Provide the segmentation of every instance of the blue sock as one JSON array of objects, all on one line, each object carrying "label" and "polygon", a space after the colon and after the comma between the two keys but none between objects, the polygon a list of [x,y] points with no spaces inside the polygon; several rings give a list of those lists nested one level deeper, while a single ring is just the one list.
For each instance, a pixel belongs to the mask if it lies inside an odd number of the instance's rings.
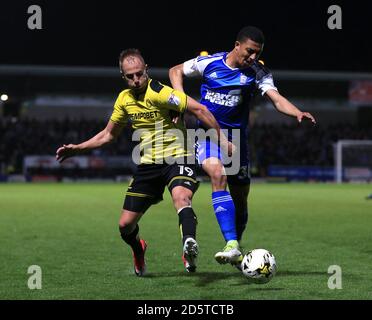
[{"label": "blue sock", "polygon": [[222,233],[226,242],[230,240],[237,240],[237,235],[235,221],[235,207],[233,201],[229,192],[227,191],[216,191],[212,193],[212,201],[216,217],[220,227]]}]

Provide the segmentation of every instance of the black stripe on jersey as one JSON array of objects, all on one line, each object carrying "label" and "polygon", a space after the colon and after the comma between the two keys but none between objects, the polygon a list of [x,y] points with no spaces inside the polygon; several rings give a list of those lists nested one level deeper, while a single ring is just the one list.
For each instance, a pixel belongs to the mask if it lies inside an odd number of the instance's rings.
[{"label": "black stripe on jersey", "polygon": [[159,93],[164,86],[159,82],[155,80],[152,80],[150,84],[151,89],[156,92]]}]

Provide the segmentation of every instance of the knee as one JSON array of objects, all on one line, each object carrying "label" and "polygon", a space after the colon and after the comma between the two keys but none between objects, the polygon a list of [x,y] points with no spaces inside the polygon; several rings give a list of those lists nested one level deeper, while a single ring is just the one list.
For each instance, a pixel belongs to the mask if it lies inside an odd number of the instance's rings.
[{"label": "knee", "polygon": [[183,207],[190,206],[192,201],[190,192],[186,191],[177,191],[172,193],[172,197],[174,205],[174,206],[178,211],[178,209]]},{"label": "knee", "polygon": [[136,226],[137,225],[131,224],[125,224],[119,223],[119,230],[121,235],[128,235],[132,233]]},{"label": "knee", "polygon": [[128,215],[125,215],[123,214],[119,221],[119,229],[121,234],[130,234],[135,228],[137,224],[136,220],[128,218]]},{"label": "knee", "polygon": [[226,187],[227,183],[227,178],[223,167],[219,167],[217,168],[211,172],[210,176],[212,185],[217,188],[219,189],[223,189]]}]

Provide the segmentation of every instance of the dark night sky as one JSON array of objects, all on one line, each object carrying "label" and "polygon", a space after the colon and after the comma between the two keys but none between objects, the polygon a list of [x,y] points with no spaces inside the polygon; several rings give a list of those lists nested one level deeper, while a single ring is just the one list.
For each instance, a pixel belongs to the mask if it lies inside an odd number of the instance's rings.
[{"label": "dark night sky", "polygon": [[[127,47],[137,47],[141,49],[149,65],[155,67],[169,67],[193,57],[201,50],[205,49],[212,53],[232,49],[237,31],[245,25],[255,25],[261,28],[267,36],[263,58],[271,69],[314,70],[334,70],[372,72],[372,12],[367,1],[274,1],[223,1],[187,1],[175,3],[160,1],[78,1],[48,1],[36,1],[12,1],[2,2],[0,14],[1,45],[0,56],[0,64],[86,65],[107,66],[116,66],[119,52]],[[32,4],[39,4],[43,11],[43,30],[30,31],[27,27],[27,7]],[[328,30],[327,25],[328,16],[327,9],[330,4],[338,4],[342,7],[343,30]]]}]

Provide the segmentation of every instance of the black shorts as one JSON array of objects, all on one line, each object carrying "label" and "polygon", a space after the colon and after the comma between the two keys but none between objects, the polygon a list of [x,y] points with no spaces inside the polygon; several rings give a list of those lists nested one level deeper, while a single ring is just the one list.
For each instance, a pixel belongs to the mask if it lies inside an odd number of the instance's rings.
[{"label": "black shorts", "polygon": [[164,164],[145,164],[138,166],[133,178],[129,184],[124,203],[123,208],[130,211],[143,213],[153,204],[155,204],[163,200],[163,193],[166,185],[170,191],[177,186],[182,186],[190,190],[195,193],[199,185],[199,183],[196,178],[196,174],[194,165]]}]

